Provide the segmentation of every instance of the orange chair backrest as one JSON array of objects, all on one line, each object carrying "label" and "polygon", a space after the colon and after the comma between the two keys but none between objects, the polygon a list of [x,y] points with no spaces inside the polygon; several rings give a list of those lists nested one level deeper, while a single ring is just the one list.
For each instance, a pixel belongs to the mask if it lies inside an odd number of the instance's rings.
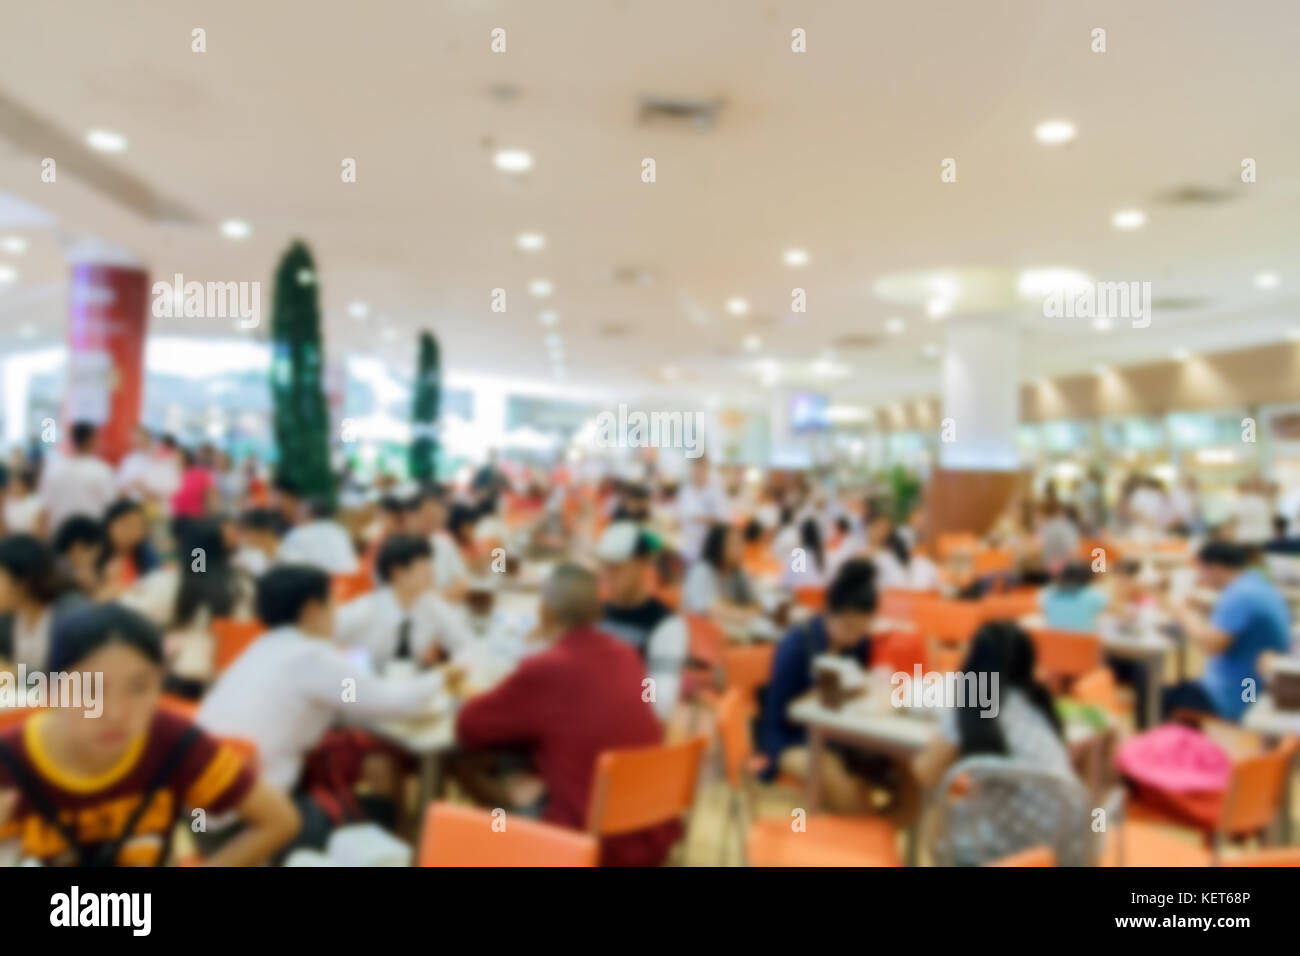
[{"label": "orange chair backrest", "polygon": [[938,599],[940,595],[935,591],[916,591],[894,588],[888,588],[881,591],[876,613],[882,617],[893,619],[908,620],[913,619],[916,607],[919,602]]},{"label": "orange chair backrest", "polygon": [[900,671],[912,675],[916,666],[920,665],[922,672],[928,672],[930,662],[926,639],[924,635],[914,632],[893,632],[876,636],[871,643],[871,666],[886,666],[896,672]]},{"label": "orange chair backrest", "polygon": [[688,632],[688,658],[695,662],[713,666],[721,663],[726,645],[725,635],[718,623],[706,616],[693,614],[684,615]]},{"label": "orange chair backrest", "polygon": [[747,699],[738,688],[732,687],[725,692],[717,708],[717,727],[721,748],[724,773],[729,786],[737,790],[742,784],[743,768],[752,755],[753,747],[748,717]]},{"label": "orange chair backrest", "polygon": [[596,836],[607,836],[636,831],[678,818],[693,805],[698,774],[706,741],[705,737],[695,737],[676,744],[605,751],[598,757],[587,831]]},{"label": "orange chair backrest", "polygon": [[368,570],[363,569],[351,574],[334,575],[332,579],[332,591],[334,600],[338,603],[344,603],[369,592],[373,587],[372,579]]},{"label": "orange chair backrest", "polygon": [[1112,713],[1118,713],[1121,709],[1116,683],[1113,673],[1108,667],[1102,666],[1088,672],[1073,682],[1069,696],[1081,703],[1095,706]]},{"label": "orange chair backrest", "polygon": [[973,571],[976,576],[981,576],[1011,571],[1015,563],[1014,556],[1010,551],[988,548],[982,548],[974,552],[973,561]]},{"label": "orange chair backrest", "polygon": [[746,703],[752,702],[758,689],[770,682],[772,662],[775,651],[775,645],[770,643],[749,646],[725,647],[722,657],[722,667],[725,684],[728,688],[738,690]]},{"label": "orange chair backrest", "polygon": [[1012,620],[1035,613],[1039,610],[1039,594],[1037,590],[1029,589],[1023,589],[1000,594],[991,594],[983,598],[981,602],[985,610],[985,620]]},{"label": "orange chair backrest", "polygon": [[913,616],[920,634],[944,641],[962,643],[968,642],[984,621],[984,609],[980,602],[942,599],[919,600],[914,607]]},{"label": "orange chair backrest", "polygon": [[1081,560],[1091,563],[1094,559],[1094,552],[1101,550],[1108,569],[1117,567],[1121,559],[1121,553],[1114,545],[1097,539],[1086,539],[1080,542],[1078,556]]},{"label": "orange chair backrest", "polygon": [[218,673],[223,671],[266,629],[261,621],[225,618],[219,618],[212,621],[211,628],[216,643],[214,664]]},{"label": "orange chair backrest", "polygon": [[495,826],[497,819],[490,811],[436,801],[427,809],[419,846],[418,865],[422,867],[585,867],[598,865],[599,842],[588,834],[511,815],[501,830]]},{"label": "orange chair backrest", "polygon": [[1100,637],[1093,634],[1047,629],[1035,629],[1030,635],[1035,644],[1037,655],[1037,666],[1040,673],[1055,678],[1075,678],[1084,676],[1102,665],[1102,645]]},{"label": "orange chair backrest", "polygon": [[945,560],[959,552],[977,550],[979,543],[978,537],[972,532],[947,532],[938,535],[936,541],[937,551],[941,560]]},{"label": "orange chair backrest", "polygon": [[986,865],[996,867],[1055,867],[1057,864],[1054,852],[1050,847],[1042,846],[1024,850],[990,863]]},{"label": "orange chair backrest", "polygon": [[1277,816],[1282,805],[1285,783],[1297,746],[1296,738],[1285,738],[1279,745],[1263,753],[1234,761],[1228,797],[1225,802],[1222,829],[1231,834],[1254,833],[1269,825]]},{"label": "orange chair backrest", "polygon": [[816,612],[821,612],[825,608],[826,588],[818,586],[795,587],[794,598],[796,604]]}]

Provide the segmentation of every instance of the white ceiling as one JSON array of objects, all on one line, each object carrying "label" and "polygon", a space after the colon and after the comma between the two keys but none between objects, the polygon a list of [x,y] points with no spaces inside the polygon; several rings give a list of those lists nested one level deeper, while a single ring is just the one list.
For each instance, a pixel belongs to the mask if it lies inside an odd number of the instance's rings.
[{"label": "white ceiling", "polygon": [[[93,234],[132,249],[159,278],[265,281],[290,238],[303,236],[316,253],[331,351],[377,352],[406,369],[416,329],[435,328],[452,369],[551,381],[537,311],[557,309],[572,384],[617,389],[655,381],[676,389],[756,392],[755,359],[775,360],[796,378],[842,336],[881,336],[879,346],[833,351],[851,374],[832,383],[837,394],[871,401],[934,391],[938,365],[920,352],[942,338],[942,323],[878,297],[875,283],[893,273],[944,268],[1070,266],[1101,280],[1150,280],[1155,296],[1204,302],[1194,309],[1156,310],[1151,328],[1095,332],[1088,323],[1027,325],[1026,377],[1167,357],[1175,346],[1206,351],[1281,339],[1300,315],[1300,144],[1300,5],[1292,0],[1144,0],[865,3],[764,0],[615,0],[553,3],[458,0],[361,4],[235,0],[193,3],[1,0],[0,93],[78,144],[92,126],[123,132],[131,146],[119,156],[66,152],[69,167],[97,161],[194,214],[193,224],[164,224],[126,208],[87,174],[41,184],[31,131],[0,128],[0,232],[27,236],[27,254],[0,256],[21,278],[0,290],[0,350],[59,339],[67,317],[65,247],[74,238]],[[646,94],[724,101],[714,130],[638,123],[638,99]],[[1227,190],[1231,200],[1201,207],[1161,203],[1159,195],[1185,185]],[[1054,116],[1074,121],[1079,139],[1056,149],[1035,142],[1034,125]],[[492,168],[497,147],[523,147],[536,158],[532,172],[513,178]],[[1145,208],[1146,228],[1120,233],[1108,221],[1117,208]],[[223,239],[216,225],[227,216],[248,219],[255,233],[243,243]],[[541,253],[518,252],[513,237],[523,229],[546,233]],[[153,320],[170,331],[231,332],[196,320]],[[544,304],[526,294],[528,279],[545,275],[556,289]],[[793,245],[810,251],[810,265],[790,270],[780,258]],[[753,304],[749,318],[730,316],[722,306],[733,295]],[[653,282],[614,282],[615,267],[647,271]],[[1276,290],[1255,289],[1251,277],[1267,269],[1283,278]],[[793,286],[807,289],[808,314],[790,315]],[[350,318],[345,305],[356,298],[372,304],[368,320]],[[1258,183],[1240,184],[1242,158],[1257,160]],[[357,159],[358,183],[340,182],[342,158]],[[642,157],[657,160],[657,183],[640,182]],[[957,159],[958,182],[940,183],[940,162]],[[507,53],[489,51],[492,28],[507,30]],[[507,289],[508,312],[489,311],[493,288]],[[792,28],[807,30],[807,53],[790,52]],[[1090,51],[1092,28],[1107,29],[1107,53]],[[190,52],[193,28],[206,30],[207,53]],[[901,336],[882,333],[886,317],[906,319]],[[492,95],[501,84],[517,88],[513,101]],[[745,335],[759,335],[761,350],[742,350]]]}]

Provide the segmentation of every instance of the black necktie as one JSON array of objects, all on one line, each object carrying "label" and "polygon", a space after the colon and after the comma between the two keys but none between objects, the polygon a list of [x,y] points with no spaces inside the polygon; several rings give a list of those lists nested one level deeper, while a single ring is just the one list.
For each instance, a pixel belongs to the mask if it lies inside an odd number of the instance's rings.
[{"label": "black necktie", "polygon": [[395,654],[395,658],[401,660],[412,658],[411,635],[412,623],[410,617],[403,619],[399,627],[398,634],[397,646]]}]

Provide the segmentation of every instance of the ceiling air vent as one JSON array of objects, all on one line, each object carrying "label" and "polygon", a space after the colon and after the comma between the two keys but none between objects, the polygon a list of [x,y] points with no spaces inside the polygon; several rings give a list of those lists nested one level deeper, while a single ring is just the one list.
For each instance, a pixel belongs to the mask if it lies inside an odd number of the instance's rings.
[{"label": "ceiling air vent", "polygon": [[716,122],[716,117],[724,102],[719,98],[704,100],[692,100],[654,96],[641,96],[637,120],[643,125],[665,125],[688,126],[701,130],[712,129]]}]

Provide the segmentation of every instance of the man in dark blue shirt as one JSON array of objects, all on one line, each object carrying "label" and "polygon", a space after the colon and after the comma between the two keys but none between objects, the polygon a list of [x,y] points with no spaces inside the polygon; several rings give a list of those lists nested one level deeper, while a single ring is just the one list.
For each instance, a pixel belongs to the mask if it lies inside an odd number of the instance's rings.
[{"label": "man in dark blue shirt", "polygon": [[[813,664],[816,657],[829,653],[855,657],[864,668],[868,664],[870,647],[868,635],[877,601],[874,564],[857,559],[846,562],[828,588],[825,613],[791,629],[777,645],[759,731],[759,743],[769,762],[765,773],[769,778],[779,772],[806,778],[810,759],[805,728],[788,720],[790,704],[814,688]],[[865,779],[852,772],[852,755],[835,749],[827,749],[817,769],[828,809],[835,813],[864,809],[868,801]]]}]

